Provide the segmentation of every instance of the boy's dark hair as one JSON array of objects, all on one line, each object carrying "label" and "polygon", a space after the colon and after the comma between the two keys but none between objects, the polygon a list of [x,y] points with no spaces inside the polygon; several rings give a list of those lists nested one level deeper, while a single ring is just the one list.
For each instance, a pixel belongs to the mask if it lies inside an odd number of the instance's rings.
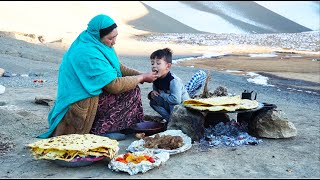
[{"label": "boy's dark hair", "polygon": [[164,57],[165,57],[164,60],[168,63],[172,63],[172,50],[168,48],[163,48],[165,49],[160,49],[155,51],[150,55],[150,59],[160,59]]}]

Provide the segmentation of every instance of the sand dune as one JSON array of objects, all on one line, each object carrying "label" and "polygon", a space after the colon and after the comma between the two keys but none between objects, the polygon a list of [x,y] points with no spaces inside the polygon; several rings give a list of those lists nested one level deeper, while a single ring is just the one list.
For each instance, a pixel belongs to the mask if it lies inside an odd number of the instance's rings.
[{"label": "sand dune", "polygon": [[[172,17],[174,17],[181,22],[185,24],[192,24],[195,29],[213,33],[288,33],[294,33],[298,32],[311,31],[311,29],[299,24],[291,19],[295,19],[282,16],[279,14],[253,1],[185,1],[180,1],[168,2],[165,4],[159,2],[143,1],[143,3],[153,7],[155,11],[159,10]],[[302,12],[298,12],[304,19],[306,23],[311,22],[315,27],[319,26],[315,18],[319,18],[319,16],[311,17],[304,14],[306,13],[315,14],[315,12]],[[152,22],[153,31],[158,32],[158,28],[161,20]],[[293,7],[284,7],[285,10],[291,12],[295,10]],[[309,10],[313,8],[305,8],[304,7],[309,6],[311,2],[308,4],[300,4],[302,5],[305,10]],[[170,31],[171,24],[167,26],[167,30]],[[210,26],[207,24],[213,24]],[[143,29],[143,26],[139,27]]]},{"label": "sand dune", "polygon": [[186,2],[196,8],[200,8],[202,6],[208,12],[217,14],[227,20],[227,21],[248,32],[262,33],[292,33],[297,32],[310,31],[311,29],[302,26],[284,17],[279,15],[268,9],[252,1],[243,1],[229,2],[231,1],[220,2],[224,8],[218,8],[215,6],[211,5],[211,8],[206,8],[205,3],[198,2],[194,2]]},{"label": "sand dune", "polygon": [[144,16],[134,20],[128,22],[128,24],[133,26],[134,28],[152,32],[169,33],[204,33],[206,32],[199,31],[180,22],[164,14],[145,4],[144,5],[148,11],[148,13]]}]

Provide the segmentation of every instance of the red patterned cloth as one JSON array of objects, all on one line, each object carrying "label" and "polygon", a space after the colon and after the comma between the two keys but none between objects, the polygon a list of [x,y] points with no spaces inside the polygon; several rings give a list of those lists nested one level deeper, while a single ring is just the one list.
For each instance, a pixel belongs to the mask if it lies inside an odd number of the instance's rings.
[{"label": "red patterned cloth", "polygon": [[138,86],[134,89],[117,95],[102,93],[99,97],[98,107],[95,119],[92,126],[90,133],[100,135],[110,132],[126,129],[135,124],[143,120],[144,116],[141,98],[140,88]]}]

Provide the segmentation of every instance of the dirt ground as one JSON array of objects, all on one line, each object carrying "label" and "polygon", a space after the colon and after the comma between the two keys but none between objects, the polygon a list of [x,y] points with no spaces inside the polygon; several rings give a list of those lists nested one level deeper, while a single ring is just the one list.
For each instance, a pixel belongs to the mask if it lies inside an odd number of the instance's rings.
[{"label": "dirt ground", "polygon": [[[0,107],[1,132],[0,136],[1,178],[129,178],[144,178],[148,179],[159,178],[316,178],[320,177],[320,171],[319,139],[319,96],[303,95],[293,92],[270,92],[271,96],[265,97],[261,93],[259,98],[268,102],[273,102],[288,115],[289,120],[293,122],[298,130],[298,137],[283,139],[263,139],[263,143],[256,146],[213,148],[203,152],[195,143],[190,150],[183,153],[171,156],[165,164],[148,172],[131,176],[125,173],[114,172],[107,168],[108,161],[97,162],[89,166],[74,168],[62,167],[45,160],[34,160],[26,144],[39,140],[35,136],[47,130],[47,115],[50,107],[33,103],[35,96],[41,94],[54,96],[56,92],[56,86],[39,86],[30,88],[16,87],[6,87],[6,93],[1,95]],[[319,69],[315,68],[319,65],[319,61],[312,61],[313,56],[299,59],[287,59],[283,60],[268,58],[261,60],[235,55],[221,58],[195,61],[186,61],[180,64],[187,66],[192,65],[196,67],[211,68],[223,71],[228,69],[248,71],[258,71],[276,73],[283,72],[286,67],[293,70],[281,75],[291,78],[298,78],[295,74],[304,75],[311,79],[310,72],[315,76],[319,77]],[[129,144],[137,139],[133,136],[129,136],[125,141],[119,141],[120,154],[125,153]],[[178,65],[175,69],[181,77],[187,77],[190,73]],[[145,98],[143,98],[143,105],[146,114],[156,115],[148,105]],[[145,84],[141,86],[142,94],[146,94],[151,87]],[[138,62],[129,57],[125,64],[133,65]],[[137,66],[144,67],[144,63],[140,61]],[[221,81],[233,81],[229,78]],[[35,61],[27,60],[27,62],[34,63]],[[52,64],[54,68],[59,64]],[[308,68],[308,73],[304,72]],[[285,97],[285,101],[281,100]]]}]

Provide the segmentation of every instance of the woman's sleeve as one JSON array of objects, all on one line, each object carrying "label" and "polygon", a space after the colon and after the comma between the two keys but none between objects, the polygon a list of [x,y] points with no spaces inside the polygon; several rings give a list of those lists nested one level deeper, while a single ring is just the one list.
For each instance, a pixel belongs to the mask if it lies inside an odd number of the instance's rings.
[{"label": "woman's sleeve", "polygon": [[137,76],[127,76],[125,77],[119,77],[114,80],[110,83],[103,87],[103,91],[104,91],[111,94],[119,94],[130,90],[136,88],[136,87],[139,83],[139,80]]},{"label": "woman's sleeve", "polygon": [[142,73],[134,69],[132,69],[122,64],[120,64],[120,69],[123,76],[135,76],[140,74]]}]

